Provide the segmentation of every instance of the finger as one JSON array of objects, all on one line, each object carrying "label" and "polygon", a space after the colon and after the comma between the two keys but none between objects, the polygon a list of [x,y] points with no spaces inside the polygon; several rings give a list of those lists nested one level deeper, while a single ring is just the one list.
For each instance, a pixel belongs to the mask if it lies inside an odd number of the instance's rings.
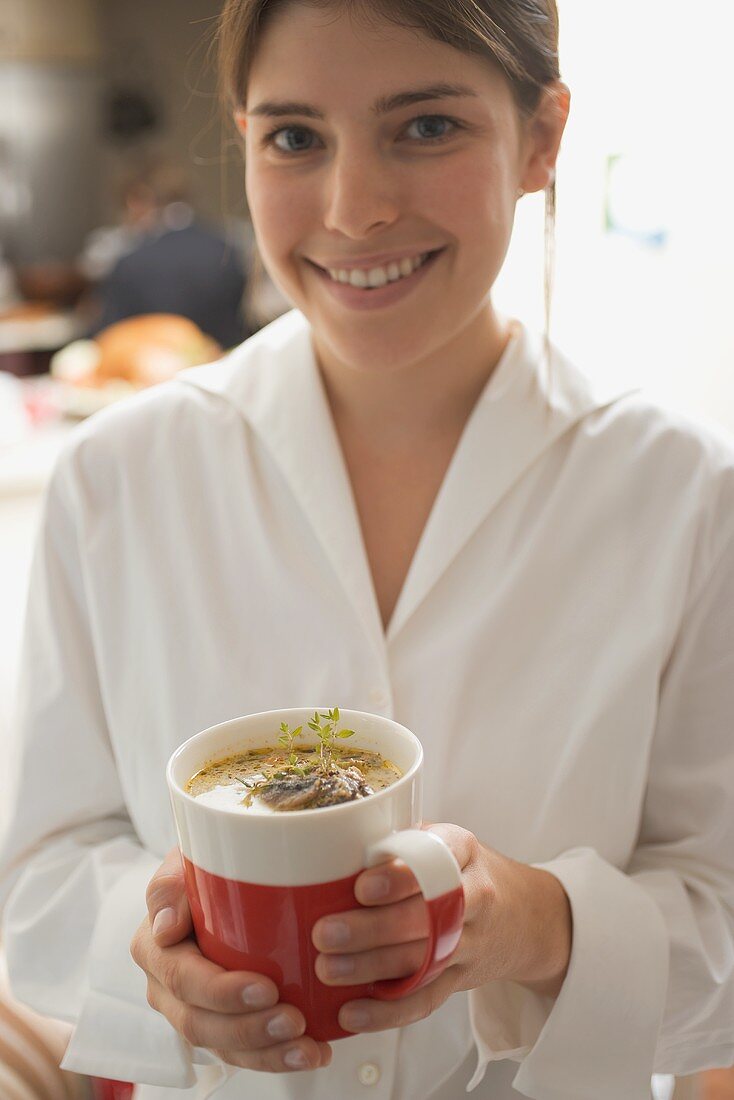
[{"label": "finger", "polygon": [[[295,1042],[284,1042],[268,1033],[268,1025],[279,1012],[257,1012],[236,1020],[232,1029],[233,1018],[205,1012],[177,1002],[171,992],[150,977],[148,997],[151,1005],[163,1014],[193,1046],[207,1046],[232,1065],[274,1072],[292,1072],[300,1069],[319,1068],[329,1065],[332,1059],[332,1050],[328,1043],[318,1042],[302,1034],[306,1023],[302,1014],[292,1006],[281,1006],[280,1012],[292,1020],[300,1039]],[[240,1042],[237,1049],[217,1049],[214,1043],[206,1044],[210,1024],[215,1027],[214,1039],[223,1034],[225,1039],[234,1037]],[[243,1049],[242,1041],[253,1044],[253,1050]],[[269,1046],[255,1047],[254,1043],[260,1041],[268,1042]]]},{"label": "finger", "polygon": [[351,955],[318,955],[315,964],[316,975],[324,984],[337,986],[367,983],[380,980],[405,977],[416,972],[422,964],[429,946],[425,939],[411,943],[380,948]]},{"label": "finger", "polygon": [[142,931],[133,942],[132,954],[135,960],[148,974],[149,980],[155,979],[178,1000],[193,1006],[221,1013],[241,1013],[247,1009],[256,1010],[274,1006],[279,998],[278,988],[272,980],[256,972],[226,970],[203,957],[194,941],[190,940],[165,948],[158,946],[143,926]]},{"label": "finger", "polygon": [[312,933],[313,943],[320,952],[335,954],[352,953],[389,945],[403,943],[428,937],[429,927],[427,907],[422,895],[418,894],[396,904],[350,911],[323,918],[315,923]]},{"label": "finger", "polygon": [[193,930],[190,910],[185,890],[183,867],[179,850],[175,847],[166,856],[160,867],[149,882],[146,893],[146,899],[153,935],[162,946],[167,946],[181,941],[191,934]]},{"label": "finger", "polygon": [[[363,905],[382,905],[403,900],[421,891],[412,871],[400,860],[393,860],[363,872],[355,882],[355,897]],[[468,865],[472,858],[475,839],[472,834],[461,828],[449,823],[441,823],[429,826],[424,823],[422,829],[433,832],[443,840],[451,850],[462,870]]]},{"label": "finger", "polygon": [[[474,923],[479,917],[484,921],[496,902],[496,888],[490,850],[484,849],[474,835],[461,827],[447,823],[441,823],[430,827],[430,831],[435,832],[450,848],[458,862],[462,872],[461,880],[464,896],[464,925]],[[498,862],[503,862],[502,857],[498,857]]]},{"label": "finger", "polygon": [[465,869],[474,856],[478,842],[472,833],[452,823],[439,823],[428,826],[424,824],[422,828],[435,834],[444,841],[454,855],[461,869]]},{"label": "finger", "polygon": [[373,1032],[406,1026],[426,1018],[441,1005],[456,990],[456,982],[452,967],[449,967],[431,982],[410,994],[395,1001],[379,1001],[375,999],[364,999],[347,1002],[340,1010],[338,1019],[341,1026],[346,1030],[352,1032]]},{"label": "finger", "polygon": [[332,1061],[332,1050],[328,1043],[316,1041],[305,1035],[299,1042],[285,1044],[250,1053],[235,1050],[231,1051],[216,1049],[214,1053],[233,1066],[265,1072],[295,1072],[311,1069],[326,1068]]},{"label": "finger", "polygon": [[400,860],[394,860],[363,872],[356,880],[354,890],[357,901],[364,905],[383,905],[400,901],[420,892],[417,881],[412,871]]},{"label": "finger", "polygon": [[165,986],[153,979],[149,979],[148,1000],[150,1005],[166,1017],[179,1033],[192,1045],[211,1049],[216,1048],[249,1052],[297,1039],[304,1035],[306,1024],[303,1014],[292,1005],[280,1004],[273,1009],[236,1014],[225,1014],[200,1008],[180,1001]]}]

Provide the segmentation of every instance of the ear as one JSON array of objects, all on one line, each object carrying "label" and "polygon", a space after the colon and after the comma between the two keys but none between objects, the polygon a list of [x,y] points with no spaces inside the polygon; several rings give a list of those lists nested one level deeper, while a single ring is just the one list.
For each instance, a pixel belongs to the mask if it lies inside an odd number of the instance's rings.
[{"label": "ear", "polygon": [[241,136],[244,138],[246,133],[247,125],[247,118],[246,113],[243,108],[238,108],[233,113],[233,118],[236,126]]},{"label": "ear", "polygon": [[551,184],[555,177],[555,168],[562,138],[569,114],[571,93],[568,87],[559,80],[545,87],[535,114],[527,121],[523,165],[518,185],[526,192],[542,191]]}]

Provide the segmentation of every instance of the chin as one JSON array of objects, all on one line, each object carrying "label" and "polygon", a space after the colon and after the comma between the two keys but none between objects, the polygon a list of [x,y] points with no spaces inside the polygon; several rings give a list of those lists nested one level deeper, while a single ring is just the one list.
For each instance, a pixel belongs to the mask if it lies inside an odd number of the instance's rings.
[{"label": "chin", "polygon": [[334,356],[347,367],[361,373],[386,373],[406,367],[429,356],[438,344],[426,338],[425,325],[411,334],[403,325],[398,332],[394,332],[392,325],[378,323],[376,317],[357,325],[350,317],[343,326],[321,318],[316,323],[309,317],[314,328],[317,344],[324,344]]}]

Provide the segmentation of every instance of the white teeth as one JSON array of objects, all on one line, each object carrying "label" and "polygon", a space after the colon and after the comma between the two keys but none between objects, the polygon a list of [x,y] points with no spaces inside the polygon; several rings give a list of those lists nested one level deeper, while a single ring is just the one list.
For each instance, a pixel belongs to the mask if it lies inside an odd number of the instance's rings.
[{"label": "white teeth", "polygon": [[378,287],[386,285],[388,281],[388,274],[385,268],[377,267],[369,271],[367,277],[369,287]]},{"label": "white teeth", "polygon": [[363,289],[367,287],[374,288],[385,286],[389,282],[396,281],[413,273],[427,258],[429,254],[425,253],[410,259],[406,258],[396,262],[392,262],[385,267],[376,267],[367,271],[363,269],[327,269],[332,280],[351,285]]}]

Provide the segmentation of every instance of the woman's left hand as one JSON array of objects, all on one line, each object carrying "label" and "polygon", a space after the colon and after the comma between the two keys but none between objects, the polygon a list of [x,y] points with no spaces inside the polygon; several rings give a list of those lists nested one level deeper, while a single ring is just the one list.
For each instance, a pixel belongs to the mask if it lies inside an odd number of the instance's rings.
[{"label": "woman's left hand", "polygon": [[[345,1031],[368,1032],[401,1027],[429,1016],[454,992],[475,988],[495,979],[510,979],[553,997],[560,990],[571,953],[571,915],[569,901],[559,881],[551,873],[514,861],[481,844],[473,834],[453,824],[424,825],[442,839],[453,852],[460,867],[465,898],[464,928],[458,945],[445,970],[426,985],[394,1002],[368,998],[351,1001],[343,1006],[338,1019]],[[352,985],[403,977],[418,970],[427,950],[427,908],[414,876],[404,864],[395,860],[363,872],[355,882],[355,897],[365,907],[322,918],[314,925],[312,939],[319,952],[315,967],[318,978],[327,985]]]}]

